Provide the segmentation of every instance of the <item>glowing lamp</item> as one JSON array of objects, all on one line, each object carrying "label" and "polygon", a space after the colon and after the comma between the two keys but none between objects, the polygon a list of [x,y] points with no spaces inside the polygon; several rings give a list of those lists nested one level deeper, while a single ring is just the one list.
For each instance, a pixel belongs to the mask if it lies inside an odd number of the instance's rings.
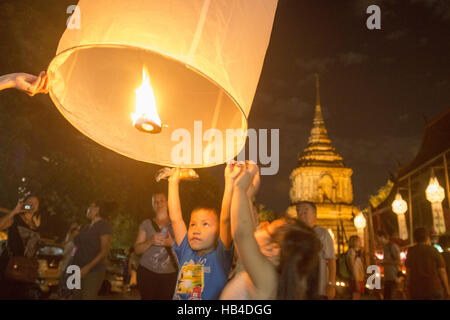
[{"label": "glowing lamp", "polygon": [[357,229],[364,229],[366,226],[366,220],[363,214],[361,213],[360,213],[355,217],[354,222],[354,224]]},{"label": "glowing lamp", "polygon": [[[79,0],[76,12],[79,17],[79,28],[71,23],[62,36],[55,56],[48,68],[50,96],[59,111],[76,129],[103,146],[132,159],[166,166],[192,168],[206,167],[222,163],[234,158],[245,145],[248,119],[270,38],[278,0],[142,0]],[[191,139],[185,145],[183,163],[175,163],[174,151],[183,139]],[[207,156],[211,143],[220,137],[225,142],[219,155]],[[237,132],[236,136],[226,140],[228,132]],[[143,66],[147,68],[142,77]]]},{"label": "glowing lamp", "polygon": [[392,211],[397,214],[404,214],[407,210],[408,209],[406,201],[404,200],[399,192],[398,191],[392,204]]},{"label": "glowing lamp", "polygon": [[426,190],[426,196],[427,200],[431,202],[432,211],[433,217],[433,231],[438,234],[443,234],[446,232],[446,228],[443,210],[442,202],[445,198],[445,191],[440,185],[437,179],[433,174],[430,179],[429,184]]},{"label": "glowing lamp", "polygon": [[362,241],[364,244],[365,236],[364,229],[366,226],[366,220],[363,214],[360,212],[354,219],[354,224],[357,229],[358,236]]},{"label": "glowing lamp", "polygon": [[408,209],[408,207],[406,201],[404,200],[399,192],[398,191],[392,204],[392,210],[395,214],[396,212],[398,222],[399,230],[399,235],[400,239],[405,240],[408,238],[408,234],[406,224],[406,219],[405,214]]},{"label": "glowing lamp", "polygon": [[406,256],[406,252],[402,251],[401,253],[400,251],[400,258],[401,260],[405,260],[407,255]]},{"label": "glowing lamp", "polygon": [[428,201],[432,203],[437,202],[442,202],[445,198],[445,192],[443,188],[440,185],[436,177],[431,177],[429,183],[429,184],[426,190],[426,197]]},{"label": "glowing lamp", "polygon": [[378,260],[383,260],[384,258],[384,254],[381,252],[376,252],[375,255]]}]

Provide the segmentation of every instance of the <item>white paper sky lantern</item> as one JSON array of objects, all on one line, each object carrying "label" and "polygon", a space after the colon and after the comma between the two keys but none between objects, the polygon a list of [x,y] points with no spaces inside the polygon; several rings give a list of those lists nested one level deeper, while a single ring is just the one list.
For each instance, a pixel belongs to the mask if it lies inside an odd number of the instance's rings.
[{"label": "white paper sky lantern", "polygon": [[[252,104],[269,42],[278,0],[94,0],[82,0],[78,2],[79,28],[68,28],[61,38],[56,55],[49,67],[50,95],[54,103],[67,120],[84,134],[100,144],[125,156],[138,160],[163,165],[187,167],[206,167],[222,163],[235,157],[245,144],[248,117]],[[190,138],[190,149],[183,153],[183,163],[174,163],[174,148],[185,138]],[[214,139],[223,138],[223,150],[214,149],[214,157],[208,157],[201,154]],[[237,138],[226,140],[227,129],[243,130]],[[139,111],[143,101],[154,107],[149,111]],[[212,135],[203,135],[209,129],[216,129]]]}]

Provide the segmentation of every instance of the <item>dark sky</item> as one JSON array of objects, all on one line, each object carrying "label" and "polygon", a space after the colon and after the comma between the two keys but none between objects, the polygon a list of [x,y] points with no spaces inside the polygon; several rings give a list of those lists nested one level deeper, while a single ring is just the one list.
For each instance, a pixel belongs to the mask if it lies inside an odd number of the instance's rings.
[{"label": "dark sky", "polygon": [[[404,164],[413,159],[420,145],[424,124],[424,116],[430,120],[450,106],[450,1],[418,0],[390,1],[338,1],[332,0],[290,1],[280,0],[270,45],[256,96],[249,119],[251,128],[280,128],[280,170],[278,175],[263,177],[259,199],[275,209],[284,210],[289,201],[289,175],[296,166],[297,154],[305,148],[312,124],[315,100],[315,86],[313,74],[319,72],[321,80],[321,102],[327,129],[334,145],[348,167],[353,169],[353,185],[356,206],[367,203],[368,196],[376,192],[387,180],[390,172],[395,173],[399,163]],[[381,9],[381,30],[367,30],[366,25],[366,8],[371,4],[378,4]]]},{"label": "dark sky", "polygon": [[[450,0],[405,0],[401,1],[359,0],[279,0],[271,41],[249,120],[249,128],[280,128],[280,170],[276,176],[263,176],[258,201],[277,211],[285,210],[289,203],[290,173],[296,166],[297,154],[305,148],[312,124],[315,96],[313,74],[319,72],[321,80],[321,101],[328,133],[346,165],[354,170],[353,181],[356,205],[363,205],[371,194],[386,183],[390,172],[395,173],[399,163],[405,164],[412,159],[419,148],[424,126],[424,117],[431,119],[450,106]],[[67,18],[65,10],[69,4],[76,4],[76,0],[0,0],[0,73],[23,71],[37,73],[46,67],[54,55]],[[371,3],[381,6],[381,30],[367,30],[366,25],[366,9]],[[57,112],[48,97],[36,97],[34,103],[43,105],[52,118],[47,121],[66,121]],[[219,176],[223,176],[223,166],[208,170]],[[136,170],[148,170],[136,162]],[[122,160],[129,166],[133,160]],[[153,171],[157,166],[146,165]]]}]

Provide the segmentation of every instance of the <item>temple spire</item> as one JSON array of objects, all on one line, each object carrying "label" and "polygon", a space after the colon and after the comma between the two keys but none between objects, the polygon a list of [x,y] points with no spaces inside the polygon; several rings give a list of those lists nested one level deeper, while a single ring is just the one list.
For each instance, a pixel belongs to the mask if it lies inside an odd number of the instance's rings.
[{"label": "temple spire", "polygon": [[320,90],[319,75],[315,73],[316,85],[316,101],[315,112],[312,129],[308,141],[308,147],[303,152],[299,159],[300,166],[310,166],[315,165],[343,167],[342,158],[337,153],[332,145],[331,141],[328,136],[324,121],[320,103]]},{"label": "temple spire", "polygon": [[320,106],[320,89],[319,76],[316,72],[315,76],[316,80],[316,106]]},{"label": "temple spire", "polygon": [[321,109],[320,100],[320,90],[319,75],[317,74],[315,74],[316,82],[316,104],[315,111],[314,124],[317,125],[323,124],[324,121],[323,116]]}]

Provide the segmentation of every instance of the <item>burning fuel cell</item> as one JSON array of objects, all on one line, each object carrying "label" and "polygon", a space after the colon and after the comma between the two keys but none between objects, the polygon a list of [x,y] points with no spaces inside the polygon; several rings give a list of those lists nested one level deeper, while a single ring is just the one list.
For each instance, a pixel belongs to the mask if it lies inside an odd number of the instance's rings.
[{"label": "burning fuel cell", "polygon": [[133,121],[133,126],[140,131],[147,133],[151,133],[155,134],[161,132],[162,124],[158,114],[156,106],[156,102],[147,69],[144,66],[143,71],[143,78],[141,86],[135,91],[136,95],[136,112],[132,113],[131,117]]},{"label": "burning fuel cell", "polygon": [[[183,180],[191,181],[195,181],[199,180],[199,175],[193,169],[189,168],[182,168],[180,172],[180,179]],[[164,179],[168,179],[174,173],[175,169],[176,168],[172,168],[166,167],[159,170],[158,171],[155,176],[155,180],[158,182]]]}]

